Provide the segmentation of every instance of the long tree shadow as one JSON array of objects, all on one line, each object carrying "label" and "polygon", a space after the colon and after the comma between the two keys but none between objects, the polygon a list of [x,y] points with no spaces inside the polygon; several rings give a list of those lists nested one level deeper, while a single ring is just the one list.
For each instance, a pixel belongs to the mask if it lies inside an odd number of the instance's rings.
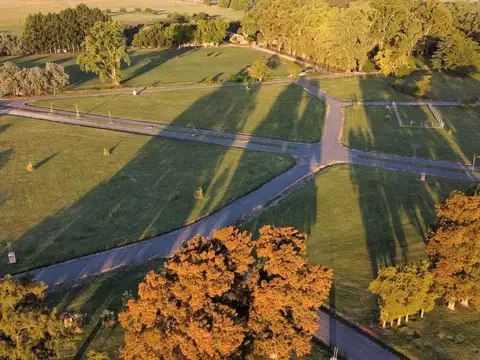
[{"label": "long tree shadow", "polygon": [[[154,55],[151,53],[139,56],[132,62],[131,66],[137,66],[141,63],[145,63],[124,78],[121,83],[126,84],[142,76],[165,63],[177,57],[182,57],[187,53],[197,50],[193,48],[182,48],[180,49],[165,49]],[[151,81],[146,84],[144,85],[150,84]]]},{"label": "long tree shadow", "polygon": [[[204,215],[233,200],[243,192],[256,187],[258,181],[264,181],[269,178],[268,172],[262,172],[263,165],[259,159],[264,155],[254,152],[250,152],[240,159],[237,151],[224,147],[155,138],[150,138],[136,153],[133,158],[108,179],[104,180],[69,207],[60,210],[30,229],[14,242],[18,260],[16,265],[2,265],[1,273],[22,271],[28,268],[56,262],[150,237],[173,229]],[[228,126],[219,122],[225,121],[241,128],[253,109],[253,105],[241,111],[230,111],[230,118],[212,117],[212,126]],[[204,109],[205,104],[212,104],[223,89],[221,88],[193,103],[187,111],[199,115]],[[243,173],[250,171],[260,174],[253,179],[232,184],[231,179],[236,171]],[[115,155],[123,147],[129,147],[129,140],[118,143],[125,136],[119,133],[119,138],[111,145],[105,144],[106,149],[115,146],[115,152],[105,159],[114,159]],[[204,192],[204,199],[198,202],[194,197],[195,191],[200,186]],[[255,103],[254,93],[250,102]]]}]

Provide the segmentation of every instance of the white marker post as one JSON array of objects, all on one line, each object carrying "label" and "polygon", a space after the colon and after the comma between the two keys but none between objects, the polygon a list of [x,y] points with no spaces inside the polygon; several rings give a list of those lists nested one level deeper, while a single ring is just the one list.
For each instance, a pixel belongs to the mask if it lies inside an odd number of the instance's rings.
[{"label": "white marker post", "polygon": [[80,119],[80,115],[79,111],[78,106],[79,105],[75,104],[76,112],[76,119],[78,120]]},{"label": "white marker post", "polygon": [[423,172],[421,174],[421,181],[424,182],[426,181],[426,174],[427,173]]},{"label": "white marker post", "polygon": [[16,262],[16,256],[12,249],[11,242],[9,242],[7,243],[8,249],[8,254],[9,264],[15,264]]}]

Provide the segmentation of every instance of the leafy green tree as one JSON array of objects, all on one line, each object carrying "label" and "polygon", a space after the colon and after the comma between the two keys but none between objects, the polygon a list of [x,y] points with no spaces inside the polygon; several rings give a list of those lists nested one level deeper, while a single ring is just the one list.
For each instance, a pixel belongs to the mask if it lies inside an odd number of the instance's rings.
[{"label": "leafy green tree", "polygon": [[475,72],[480,66],[480,45],[475,41],[459,32],[455,32],[455,33],[444,38],[437,44],[437,50],[433,57],[434,68],[443,69],[455,71],[462,73]]},{"label": "leafy green tree", "polygon": [[228,23],[220,19],[210,21],[206,20],[199,20],[197,23],[197,28],[194,34],[194,38],[197,43],[206,44],[212,44],[219,45],[223,40],[226,36],[226,31],[228,27]]},{"label": "leafy green tree", "polygon": [[453,310],[457,301],[461,301],[462,305],[467,306],[471,300],[475,301],[477,306],[480,306],[480,248],[480,186],[474,191],[466,194],[459,191],[452,192],[448,199],[436,206],[437,218],[437,225],[429,234],[429,240],[426,248],[431,260],[435,277],[435,282],[441,293],[444,300],[448,303],[448,307]]},{"label": "leafy green tree", "polygon": [[22,39],[20,37],[2,32],[0,32],[0,56],[11,56],[22,55],[24,52]]},{"label": "leafy green tree", "polygon": [[377,278],[369,285],[369,290],[380,296],[380,304],[381,312],[380,319],[384,328],[387,322],[393,323],[396,318],[399,326],[403,316],[408,323],[410,314],[411,315],[421,311],[421,317],[423,317],[425,312],[433,310],[435,300],[438,296],[433,289],[433,275],[428,270],[429,265],[426,261],[416,264],[412,264],[401,267],[388,267],[380,270]]},{"label": "leafy green tree", "polygon": [[84,52],[78,56],[77,61],[82,70],[94,73],[98,75],[102,81],[110,78],[115,85],[119,85],[121,77],[121,69],[122,61],[130,66],[130,58],[127,53],[125,43],[125,38],[123,34],[123,23],[111,21],[109,22],[97,22],[93,27],[88,35],[82,45]]},{"label": "leafy green tree", "polygon": [[72,335],[55,316],[55,311],[51,312],[46,306],[44,300],[44,293],[47,287],[45,284],[13,279],[8,275],[0,283],[0,359],[21,360],[30,360],[47,359],[58,356],[60,349],[71,345]]},{"label": "leafy green tree", "polygon": [[268,61],[264,58],[262,58],[252,63],[248,70],[249,75],[254,79],[261,82],[263,81],[270,71],[270,66],[269,68]]},{"label": "leafy green tree", "polygon": [[266,225],[260,231],[258,241],[252,241],[251,234],[229,227],[216,231],[211,239],[196,236],[181,248],[166,262],[164,275],[150,272],[139,286],[137,300],[130,299],[124,312],[119,314],[119,319],[125,330],[125,345],[121,352],[125,360],[155,359],[173,359],[177,358],[203,360],[253,358],[287,359],[294,355],[302,356],[310,352],[310,340],[318,325],[316,311],[328,295],[332,280],[332,271],[319,265],[307,266],[305,236],[292,228],[274,228]]},{"label": "leafy green tree", "polygon": [[231,0],[229,7],[236,10],[247,11],[250,9],[253,4],[253,1],[251,0]]}]

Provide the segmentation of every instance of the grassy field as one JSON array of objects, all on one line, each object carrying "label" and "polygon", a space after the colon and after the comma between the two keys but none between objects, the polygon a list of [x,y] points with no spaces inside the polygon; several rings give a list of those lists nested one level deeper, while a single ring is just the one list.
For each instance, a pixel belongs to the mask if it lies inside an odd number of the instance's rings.
[{"label": "grassy field", "polygon": [[[312,83],[318,86],[332,96],[345,101],[391,100],[417,100],[419,99],[404,94],[392,89],[392,85],[397,78],[390,77],[373,76],[338,79],[310,80]],[[480,72],[468,77],[461,77],[451,76],[441,73],[432,73],[431,90],[427,95],[425,99],[452,100],[450,101],[468,99],[475,95],[480,96]]]},{"label": "grassy field", "polygon": [[[293,226],[308,234],[307,247],[309,262],[313,264],[323,264],[334,269],[334,285],[327,306],[356,323],[376,329],[377,319],[377,308],[375,298],[367,289],[379,267],[427,257],[424,248],[427,230],[435,221],[434,205],[455,189],[465,190],[472,184],[430,177],[424,185],[417,175],[358,166],[337,166],[326,170],[312,181],[297,190],[277,205],[271,208],[254,221],[245,226],[252,231],[265,223],[281,226]],[[450,324],[451,330],[468,334],[468,338],[479,347],[480,327],[472,331],[471,326],[461,327],[466,324],[478,324],[480,317],[479,312],[468,311],[469,316],[450,315],[439,310],[445,317],[437,322],[434,314],[427,314],[428,320],[436,324],[429,335],[426,323],[418,322],[419,326],[424,326],[420,340],[416,339],[410,350],[414,358],[427,359],[447,359],[443,352],[453,354],[454,344],[433,340],[435,329],[443,328],[443,322]],[[469,349],[464,352],[465,359],[474,359]],[[395,339],[387,336],[387,341],[392,344]],[[399,346],[404,352],[404,345],[400,341]],[[461,352],[463,348],[457,348],[456,353]]]},{"label": "grassy field", "polygon": [[[366,107],[347,107],[344,134],[344,144],[350,147],[363,150],[411,156],[415,153],[419,157],[462,162],[470,164],[474,153],[480,154],[480,108],[469,110],[458,107],[436,107],[445,122],[445,129],[430,129],[410,127],[399,127],[393,110],[381,106],[370,106]],[[405,125],[409,125],[412,120],[415,125],[421,125],[421,121],[434,123],[433,116],[427,107],[399,107]]]},{"label": "grassy field", "polygon": [[[76,350],[63,353],[63,359],[78,359],[92,349],[108,352],[112,360],[119,360],[119,350],[123,343],[123,331],[120,325],[116,324],[113,328],[99,326],[100,322],[100,313],[105,309],[113,310],[117,313],[122,310],[122,294],[126,291],[136,296],[138,283],[142,281],[146,273],[151,270],[162,271],[162,261],[154,261],[146,264],[112,272],[89,281],[85,281],[74,287],[70,286],[55,288],[48,294],[47,301],[52,307],[57,307],[60,313],[64,311],[75,312],[86,314],[86,330],[76,341]],[[326,360],[330,358],[328,351],[322,346],[312,342],[312,353],[301,360]]]},{"label": "grassy field", "polygon": [[[133,0],[24,0],[20,1],[8,0],[3,0],[0,4],[0,31],[5,31],[17,34],[21,34],[23,30],[24,19],[31,13],[40,12],[46,13],[51,12],[58,12],[63,9],[83,3],[91,7],[98,7],[103,10],[111,9],[113,18],[124,22],[128,24],[149,23],[165,18],[167,13],[171,12],[175,12],[192,14],[201,12],[205,12],[214,16],[219,16],[231,20],[240,20],[244,13],[230,9],[225,9],[215,6],[205,6],[202,1],[195,2],[178,0],[144,0],[140,3]],[[138,7],[144,9],[148,7],[159,11],[159,15],[153,15],[133,12]],[[118,10],[123,7],[127,9],[129,13],[118,13]]]},{"label": "grassy field", "polygon": [[77,103],[80,112],[107,115],[111,111],[112,116],[170,124],[186,126],[193,124],[198,128],[221,130],[236,133],[240,132],[263,137],[279,138],[307,142],[316,142],[320,140],[324,120],[325,108],[323,102],[311,96],[296,85],[283,84],[252,87],[251,92],[246,92],[243,87],[226,87],[214,89],[187,90],[155,93],[145,93],[135,97],[128,95],[118,95],[70,99],[46,100],[31,103],[35,105],[48,107],[52,104],[54,108],[74,111]]},{"label": "grassy field", "polygon": [[[11,266],[3,262],[0,266],[0,273],[17,272],[147,238],[183,225],[215,210],[272,178],[294,164],[290,157],[235,149],[70,126],[3,116],[0,120],[0,216],[2,223],[0,230],[0,242],[5,245],[10,240],[17,254],[18,264]],[[194,200],[194,191],[200,186],[204,189],[204,200]],[[25,168],[30,160],[36,169],[30,173]],[[111,155],[106,158],[103,153],[104,148],[110,149]]]},{"label": "grassy field", "polygon": [[[155,86],[173,83],[198,82],[204,81],[210,78],[214,80],[228,80],[230,76],[237,73],[266,54],[253,50],[240,48],[220,47],[218,48],[196,48],[149,50],[134,50],[129,52],[131,59],[131,66],[123,70],[122,86]],[[83,72],[76,63],[76,54],[63,54],[61,55],[36,55],[20,57],[0,57],[0,65],[7,61],[12,61],[21,67],[44,66],[46,62],[55,62],[63,66],[70,77],[70,85],[64,90],[74,90],[114,87],[110,82],[103,83],[93,74]],[[278,60],[269,75],[270,77],[289,76],[287,62]]]}]

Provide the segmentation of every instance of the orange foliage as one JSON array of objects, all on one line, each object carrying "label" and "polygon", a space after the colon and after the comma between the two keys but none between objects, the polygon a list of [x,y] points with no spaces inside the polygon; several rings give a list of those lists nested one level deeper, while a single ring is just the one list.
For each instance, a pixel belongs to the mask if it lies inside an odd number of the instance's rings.
[{"label": "orange foliage", "polygon": [[466,305],[469,300],[478,301],[480,296],[480,186],[476,193],[468,195],[455,190],[446,201],[436,206],[438,219],[436,229],[429,234],[429,241],[427,249],[434,267],[435,281],[443,293],[444,299],[451,303],[461,300]]},{"label": "orange foliage", "polygon": [[310,352],[310,338],[318,326],[316,311],[328,295],[332,280],[332,271],[321,266],[308,266],[305,257],[305,235],[292,228],[275,228],[267,226],[260,230],[260,238],[252,242],[251,234],[229,227],[216,231],[211,239],[196,236],[180,249],[166,262],[164,274],[150,272],[139,286],[138,300],[129,300],[126,310],[118,316],[125,330],[125,345],[121,353],[126,360],[187,359],[191,360],[252,358],[256,356],[288,358],[295,353],[300,357]]}]

